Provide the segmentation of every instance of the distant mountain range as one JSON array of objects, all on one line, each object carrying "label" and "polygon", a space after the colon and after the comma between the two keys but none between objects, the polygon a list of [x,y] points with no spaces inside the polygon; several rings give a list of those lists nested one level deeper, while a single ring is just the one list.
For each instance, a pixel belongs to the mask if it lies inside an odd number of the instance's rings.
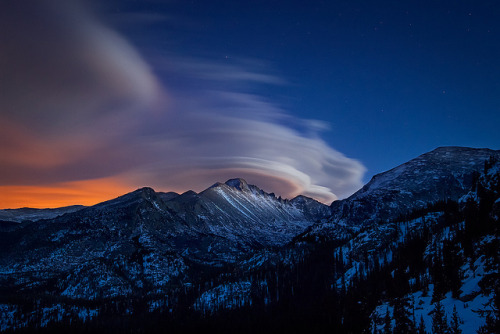
[{"label": "distant mountain range", "polygon": [[43,219],[50,219],[55,218],[66,213],[74,212],[84,208],[84,206],[78,205],[73,206],[51,209],[37,209],[31,208],[9,209],[4,209],[0,210],[0,221],[9,222],[14,222],[18,223],[30,221],[35,221]]},{"label": "distant mountain range", "polygon": [[[156,192],[150,188],[143,188],[95,206],[40,210],[32,209],[0,210],[0,330],[45,327],[49,329],[119,331],[122,326],[154,332],[165,326],[180,332],[197,329],[256,331],[260,323],[268,331],[312,329],[306,325],[315,318],[316,332],[325,327],[341,332],[384,330],[383,316],[391,310],[390,326],[400,329],[402,319],[397,302],[413,298],[413,314],[422,315],[424,327],[431,331],[433,311],[440,300],[451,316],[451,305],[460,306],[464,329],[485,327],[487,314],[494,323],[495,284],[500,283],[494,273],[499,254],[498,223],[500,212],[500,151],[457,147],[441,147],[377,176],[349,198],[335,202],[329,207],[310,198],[299,196],[291,200],[282,199],[238,178],[219,183],[199,193],[191,191],[181,194]],[[447,269],[441,274],[435,272],[436,263]],[[432,298],[427,300],[423,292],[431,289]],[[467,303],[478,307],[473,311],[465,307]],[[394,282],[392,287],[379,282]],[[356,311],[359,319],[350,318]],[[413,248],[413,255],[404,255]],[[417,326],[419,318],[411,320]],[[479,309],[481,303],[490,305]]]}]

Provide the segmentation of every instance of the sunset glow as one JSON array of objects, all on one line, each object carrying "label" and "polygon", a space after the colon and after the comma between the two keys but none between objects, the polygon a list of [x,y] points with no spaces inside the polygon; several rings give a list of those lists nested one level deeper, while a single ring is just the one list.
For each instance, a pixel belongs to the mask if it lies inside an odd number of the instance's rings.
[{"label": "sunset glow", "polygon": [[99,180],[95,180],[72,182],[43,186],[0,186],[0,209],[28,207],[37,208],[54,208],[75,205],[81,205],[90,206],[119,196],[136,189],[127,186],[111,179],[103,179]]}]

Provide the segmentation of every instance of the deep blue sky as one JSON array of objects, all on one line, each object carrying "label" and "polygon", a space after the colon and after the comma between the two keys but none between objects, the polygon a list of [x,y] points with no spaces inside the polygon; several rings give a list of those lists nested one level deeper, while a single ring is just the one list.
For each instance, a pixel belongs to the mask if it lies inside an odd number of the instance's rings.
[{"label": "deep blue sky", "polygon": [[436,147],[448,145],[499,148],[500,138],[500,3],[495,1],[208,1],[194,1],[146,2],[133,1],[109,9],[108,13],[128,12],[161,13],[168,16],[169,20],[134,26],[117,25],[147,55],[151,49],[158,50],[164,47],[186,56],[204,57],[223,63],[249,58],[266,62],[273,74],[285,79],[288,84],[275,86],[251,87],[258,93],[279,104],[291,114],[328,122],[331,128],[320,136],[342,153],[359,160],[367,167],[365,182],[375,173],[382,172]]}]

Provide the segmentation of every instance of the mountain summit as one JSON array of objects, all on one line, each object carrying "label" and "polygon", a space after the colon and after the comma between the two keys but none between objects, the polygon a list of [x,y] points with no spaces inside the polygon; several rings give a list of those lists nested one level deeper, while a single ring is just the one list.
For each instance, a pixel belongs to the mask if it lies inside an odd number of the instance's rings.
[{"label": "mountain summit", "polygon": [[308,238],[335,239],[341,237],[346,233],[351,234],[374,224],[382,224],[392,221],[413,211],[425,208],[430,203],[441,201],[457,201],[469,192],[478,173],[484,172],[486,162],[491,159],[500,160],[500,150],[480,149],[461,147],[440,147],[387,171],[376,175],[361,189],[346,199],[335,201],[331,204],[332,214],[329,218],[320,223],[315,225],[305,234]]},{"label": "mountain summit", "polygon": [[485,162],[491,158],[500,159],[500,152],[488,149],[478,149],[462,147],[441,147],[422,155],[388,171],[374,176],[368,184],[347,199],[334,202],[331,206],[334,213],[332,219],[339,222],[364,223],[364,224],[404,214],[416,209],[421,208],[430,203],[442,200],[457,200],[469,191],[473,181],[474,175],[484,170]]},{"label": "mountain summit", "polygon": [[243,179],[239,178],[234,178],[236,179],[231,179],[225,182],[225,184],[231,187],[233,187],[239,190],[248,190],[248,186],[247,182]]},{"label": "mountain summit", "polygon": [[191,191],[164,203],[167,207],[185,220],[186,224],[201,233],[216,235],[243,245],[260,245],[261,247],[282,246],[292,240],[294,236],[302,232],[314,222],[329,215],[330,211],[328,207],[312,199],[304,205],[300,205],[294,200],[281,200],[273,194],[267,193],[256,186],[248,184],[244,179],[231,179],[224,183],[218,183],[198,194]]}]

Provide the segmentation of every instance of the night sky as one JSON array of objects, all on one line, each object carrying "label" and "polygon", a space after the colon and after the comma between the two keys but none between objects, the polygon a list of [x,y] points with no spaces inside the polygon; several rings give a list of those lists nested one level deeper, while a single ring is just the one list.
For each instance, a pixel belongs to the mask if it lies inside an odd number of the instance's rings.
[{"label": "night sky", "polygon": [[302,193],[327,203],[350,195],[375,175],[442,145],[500,148],[500,1],[219,1],[189,0],[153,1],[112,0],[106,1],[7,0],[0,3],[0,208],[27,207],[54,207],[73,204],[91,205],[147,185],[158,191],[200,191],[218,181],[240,176],[266,190],[290,198]]}]

